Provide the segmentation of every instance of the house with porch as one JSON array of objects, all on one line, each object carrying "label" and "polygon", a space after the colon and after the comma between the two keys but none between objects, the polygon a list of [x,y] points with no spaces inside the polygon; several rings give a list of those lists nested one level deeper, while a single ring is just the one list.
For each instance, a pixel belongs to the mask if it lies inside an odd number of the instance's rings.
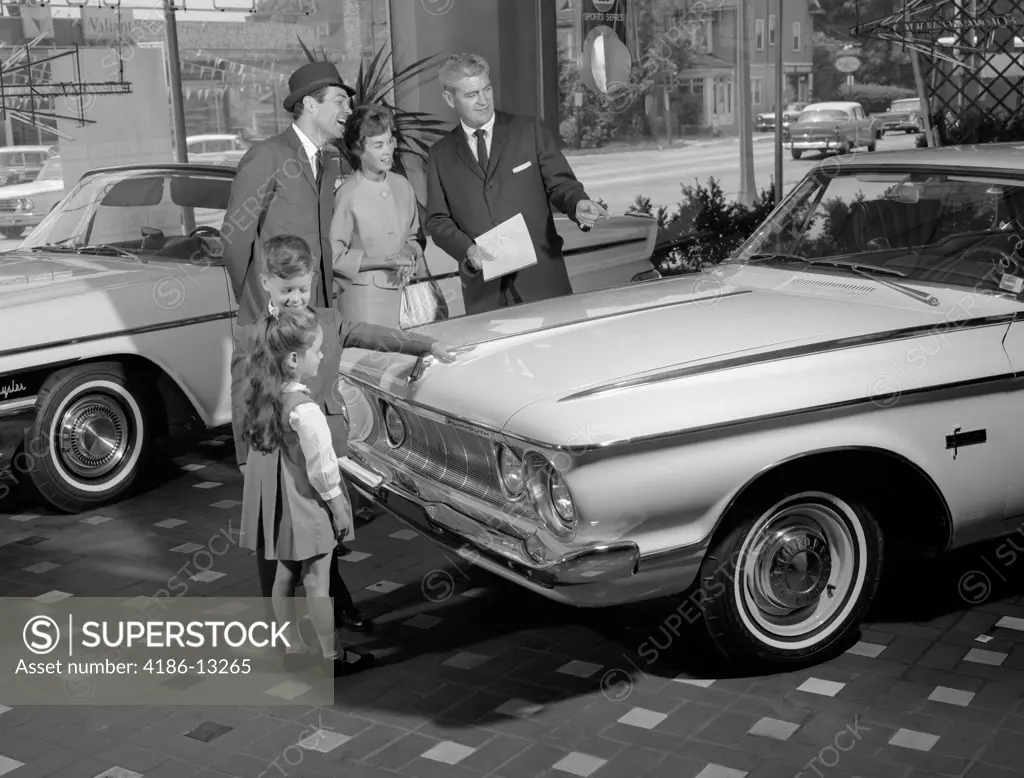
[{"label": "house with porch", "polygon": [[[683,130],[712,127],[727,131],[735,129],[738,123],[738,49],[743,37],[739,34],[737,0],[660,0],[655,9],[654,46],[664,51],[667,46],[691,46],[691,64],[666,85],[655,86],[647,96],[648,117],[664,120],[670,112],[673,125]],[[752,115],[775,109],[775,76],[777,47],[782,47],[785,88],[784,102],[808,101],[812,92],[813,40],[813,16],[822,12],[817,0],[746,0],[750,62]],[[579,55],[581,0],[556,0],[558,36],[561,45],[572,59]],[[627,15],[636,15],[634,0],[627,0]]]}]

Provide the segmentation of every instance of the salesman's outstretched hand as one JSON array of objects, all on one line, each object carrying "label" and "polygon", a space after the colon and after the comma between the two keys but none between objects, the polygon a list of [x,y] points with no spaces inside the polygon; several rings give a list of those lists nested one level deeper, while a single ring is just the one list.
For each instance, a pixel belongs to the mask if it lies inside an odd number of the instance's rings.
[{"label": "salesman's outstretched hand", "polygon": [[594,226],[599,219],[604,218],[608,218],[608,211],[598,204],[590,200],[580,200],[577,206],[575,216],[582,229],[587,230]]}]

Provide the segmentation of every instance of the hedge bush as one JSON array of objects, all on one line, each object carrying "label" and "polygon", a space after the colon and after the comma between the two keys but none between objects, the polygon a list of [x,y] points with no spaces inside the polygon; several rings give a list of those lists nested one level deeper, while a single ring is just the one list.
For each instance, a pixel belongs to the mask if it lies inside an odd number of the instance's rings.
[{"label": "hedge bush", "polygon": [[[931,118],[932,125],[937,131],[940,146],[1024,141],[1024,116],[1000,110],[994,111],[987,111],[979,107],[969,108],[961,117],[948,112],[934,114]],[[927,145],[925,135],[921,133],[916,142],[919,148]]]},{"label": "hedge bush", "polygon": [[872,84],[857,84],[852,87],[843,86],[839,90],[839,100],[846,100],[860,103],[867,114],[887,112],[893,100],[916,97],[916,91],[899,86]]},{"label": "hedge bush", "polygon": [[772,185],[761,191],[751,206],[746,206],[735,201],[727,201],[717,179],[710,177],[707,187],[682,185],[682,199],[673,213],[664,205],[655,209],[649,198],[638,196],[627,212],[652,216],[658,221],[659,237],[651,262],[664,275],[675,275],[699,271],[709,264],[716,264],[729,257],[756,229],[767,217],[775,205],[774,189]]}]

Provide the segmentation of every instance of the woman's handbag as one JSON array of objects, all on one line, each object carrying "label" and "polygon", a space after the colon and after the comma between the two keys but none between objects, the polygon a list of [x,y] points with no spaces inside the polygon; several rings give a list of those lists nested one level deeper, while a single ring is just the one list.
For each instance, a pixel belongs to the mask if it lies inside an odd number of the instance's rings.
[{"label": "woman's handbag", "polygon": [[407,282],[402,286],[402,297],[400,315],[400,328],[407,329],[448,318],[449,310],[446,298],[438,283],[430,278],[431,274],[424,255],[423,261],[427,272],[427,279],[411,283]]}]

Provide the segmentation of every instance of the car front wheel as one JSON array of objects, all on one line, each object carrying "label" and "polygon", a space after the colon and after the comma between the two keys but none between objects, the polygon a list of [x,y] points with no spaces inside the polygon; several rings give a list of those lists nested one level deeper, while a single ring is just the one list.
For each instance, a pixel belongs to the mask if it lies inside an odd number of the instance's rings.
[{"label": "car front wheel", "polygon": [[876,593],[882,565],[882,538],[873,514],[865,504],[841,497],[838,488],[819,491],[804,491],[747,511],[711,549],[702,563],[699,581],[704,594],[703,608],[707,629],[718,650],[730,660],[779,667],[815,662],[849,637],[856,628]]},{"label": "car front wheel", "polygon": [[57,371],[48,378],[38,393],[38,412],[25,445],[31,461],[30,479],[42,498],[56,509],[72,513],[82,512],[120,497],[128,491],[136,479],[149,449],[151,430],[144,410],[145,404],[139,392],[131,386],[121,365],[114,362],[76,366]]}]

